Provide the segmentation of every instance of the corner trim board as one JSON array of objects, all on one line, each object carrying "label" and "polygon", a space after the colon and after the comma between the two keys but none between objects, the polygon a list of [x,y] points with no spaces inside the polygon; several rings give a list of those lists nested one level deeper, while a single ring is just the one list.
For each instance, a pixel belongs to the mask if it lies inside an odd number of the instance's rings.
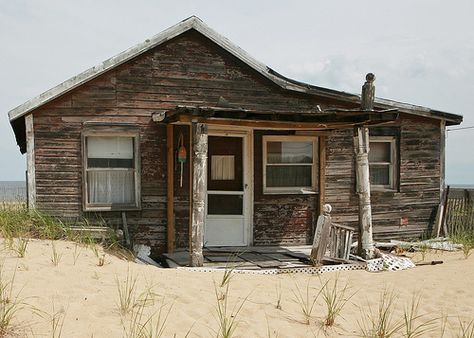
[{"label": "corner trim board", "polygon": [[35,142],[34,135],[33,114],[25,115],[25,123],[27,150],[27,154],[26,158],[27,162],[27,179],[28,197],[27,195],[28,207],[30,209],[36,209],[36,189],[35,166]]}]

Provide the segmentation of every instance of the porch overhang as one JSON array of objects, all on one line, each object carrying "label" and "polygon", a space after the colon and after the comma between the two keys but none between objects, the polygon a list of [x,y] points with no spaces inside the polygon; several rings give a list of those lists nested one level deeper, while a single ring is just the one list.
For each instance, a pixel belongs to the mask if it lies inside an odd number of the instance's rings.
[{"label": "porch overhang", "polygon": [[392,109],[377,111],[353,110],[340,110],[338,109],[314,112],[294,113],[296,112],[274,112],[256,111],[239,108],[216,107],[206,106],[184,106],[180,105],[175,108],[166,112],[163,122],[170,124],[184,123],[187,124],[194,122],[219,125],[226,125],[241,126],[270,129],[300,129],[323,130],[350,128],[357,126],[364,126],[385,124],[395,121],[400,117],[397,109]]}]

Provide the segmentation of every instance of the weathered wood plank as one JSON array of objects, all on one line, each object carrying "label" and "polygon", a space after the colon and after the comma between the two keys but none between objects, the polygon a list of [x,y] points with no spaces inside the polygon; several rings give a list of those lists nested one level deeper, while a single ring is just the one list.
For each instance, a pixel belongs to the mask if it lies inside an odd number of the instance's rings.
[{"label": "weathered wood plank", "polygon": [[35,160],[36,162],[35,153],[35,140],[34,129],[33,114],[28,114],[30,115],[25,116],[25,126],[26,134],[27,154],[26,153],[27,160],[27,190],[28,194],[27,199],[28,209],[36,209],[36,169]]}]

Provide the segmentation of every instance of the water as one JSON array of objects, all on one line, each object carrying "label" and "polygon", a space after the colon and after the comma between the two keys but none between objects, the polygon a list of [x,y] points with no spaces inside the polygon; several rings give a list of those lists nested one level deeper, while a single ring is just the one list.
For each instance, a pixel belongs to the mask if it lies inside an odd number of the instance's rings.
[{"label": "water", "polygon": [[11,202],[26,201],[26,183],[23,181],[0,181],[0,202]]}]

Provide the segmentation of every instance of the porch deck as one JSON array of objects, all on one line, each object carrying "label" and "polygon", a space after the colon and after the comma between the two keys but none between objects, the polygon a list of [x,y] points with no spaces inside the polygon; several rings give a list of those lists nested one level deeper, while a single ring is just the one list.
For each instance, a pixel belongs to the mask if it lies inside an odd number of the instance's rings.
[{"label": "porch deck", "polygon": [[[312,267],[309,256],[311,251],[311,245],[303,246],[263,246],[241,247],[216,247],[203,249],[204,261],[204,267],[215,268],[226,268],[233,267],[242,270],[277,269],[303,268]],[[190,260],[190,256],[187,250],[177,251],[171,254],[167,253],[163,254],[167,262],[170,267],[176,267],[189,266]],[[337,260],[325,258],[323,263],[328,264],[339,264],[345,262]]]}]

